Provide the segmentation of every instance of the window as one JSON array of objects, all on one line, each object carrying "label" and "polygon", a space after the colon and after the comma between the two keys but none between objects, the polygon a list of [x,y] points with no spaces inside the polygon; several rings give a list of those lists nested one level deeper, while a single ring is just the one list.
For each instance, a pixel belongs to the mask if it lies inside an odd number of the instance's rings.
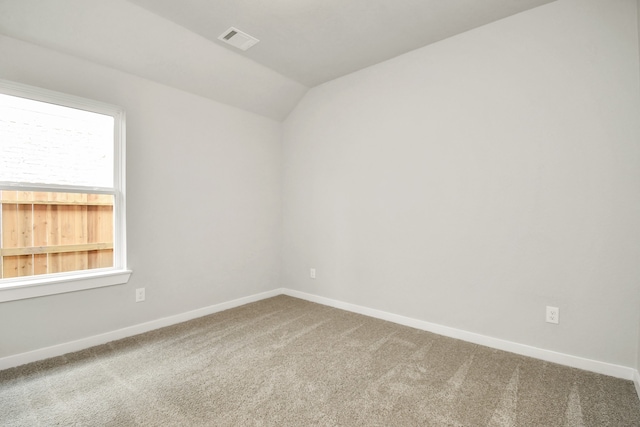
[{"label": "window", "polygon": [[125,115],[121,108],[89,100],[0,80],[0,302],[104,286],[126,283],[131,273],[126,267],[125,204],[124,180],[125,162]]}]

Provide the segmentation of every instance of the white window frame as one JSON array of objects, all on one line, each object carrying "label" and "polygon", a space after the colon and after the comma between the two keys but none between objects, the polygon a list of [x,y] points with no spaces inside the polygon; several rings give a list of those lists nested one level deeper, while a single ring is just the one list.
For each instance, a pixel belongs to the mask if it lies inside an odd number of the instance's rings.
[{"label": "white window frame", "polygon": [[121,107],[70,95],[0,79],[0,93],[97,113],[112,116],[115,124],[114,135],[114,187],[108,188],[53,185],[7,182],[0,182],[0,190],[17,191],[60,191],[74,193],[110,194],[114,196],[114,267],[11,278],[0,279],[0,303],[10,301],[122,284],[127,283],[132,273],[127,267],[126,242],[125,152],[126,121],[125,112]]}]

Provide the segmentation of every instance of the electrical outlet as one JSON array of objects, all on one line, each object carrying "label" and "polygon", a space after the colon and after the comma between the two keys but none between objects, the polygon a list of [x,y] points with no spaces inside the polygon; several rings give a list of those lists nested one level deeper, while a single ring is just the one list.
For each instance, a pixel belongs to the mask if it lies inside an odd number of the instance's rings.
[{"label": "electrical outlet", "polygon": [[546,322],[556,324],[560,323],[559,322],[559,309],[560,308],[556,307],[547,306],[546,309]]},{"label": "electrical outlet", "polygon": [[310,271],[310,277],[311,279],[315,279],[316,277],[316,270],[315,268],[311,268]]},{"label": "electrical outlet", "polygon": [[145,301],[145,288],[137,288],[136,291],[135,301],[137,302],[141,302]]}]

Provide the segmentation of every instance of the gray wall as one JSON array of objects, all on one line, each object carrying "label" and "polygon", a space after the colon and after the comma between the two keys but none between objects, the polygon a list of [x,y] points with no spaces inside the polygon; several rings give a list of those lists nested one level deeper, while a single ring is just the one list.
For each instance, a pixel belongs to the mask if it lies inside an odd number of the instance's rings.
[{"label": "gray wall", "polygon": [[[134,272],[130,284],[0,304],[0,357],[67,342],[273,289],[279,287],[281,218],[281,125],[277,122],[126,74],[5,37],[0,37],[0,78],[60,91],[122,106],[127,110],[127,129],[128,259]],[[134,301],[135,287],[145,287],[147,300],[137,305]]]},{"label": "gray wall", "polygon": [[[129,262],[135,273],[127,285],[0,304],[0,357],[63,343],[276,288],[282,286],[529,345],[628,366],[640,366],[639,266],[640,210],[638,39],[635,0],[560,0],[546,6],[500,21],[312,89],[284,125],[284,135],[279,123],[123,73],[5,37],[0,37],[0,77],[120,105],[128,112],[128,194]],[[545,304],[560,306],[561,322],[557,327],[543,322]],[[134,288],[147,288],[147,302],[135,304]],[[308,279],[310,266],[318,269],[318,279]]]},{"label": "gray wall", "polygon": [[[637,16],[638,18],[637,25],[639,45],[639,58],[640,56],[640,0],[637,0]],[[640,327],[639,330],[639,334],[636,347],[637,360],[636,369],[640,371]],[[639,306],[637,311],[638,311],[640,318],[640,306]],[[640,292],[640,285],[639,287],[638,292]],[[640,385],[640,384],[636,384],[637,386]],[[639,322],[640,324],[640,320],[639,318]],[[639,393],[640,395],[640,390]]]},{"label": "gray wall", "polygon": [[[421,49],[312,89],[284,125],[284,201],[283,282],[286,287],[322,296],[524,344],[626,366],[637,366],[640,253],[640,179],[638,47],[636,1],[561,0]],[[560,307],[560,325],[544,322],[545,305]],[[309,280],[309,267],[316,267],[318,279]]]}]

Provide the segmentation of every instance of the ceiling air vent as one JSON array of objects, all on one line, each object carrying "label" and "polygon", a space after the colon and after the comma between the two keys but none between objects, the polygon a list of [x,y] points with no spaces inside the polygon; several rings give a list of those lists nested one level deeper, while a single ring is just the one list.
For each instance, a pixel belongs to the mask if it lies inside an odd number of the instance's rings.
[{"label": "ceiling air vent", "polygon": [[259,42],[259,40],[233,27],[231,27],[220,35],[218,39],[228,44],[245,51]]}]

